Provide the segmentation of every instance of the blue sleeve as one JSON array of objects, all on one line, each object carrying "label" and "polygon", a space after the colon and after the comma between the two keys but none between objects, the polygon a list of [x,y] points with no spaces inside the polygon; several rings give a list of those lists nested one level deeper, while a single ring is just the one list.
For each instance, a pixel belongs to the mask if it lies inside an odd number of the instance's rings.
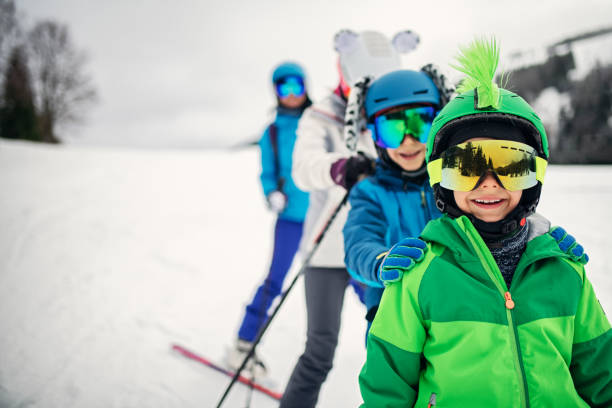
[{"label": "blue sleeve", "polygon": [[265,197],[271,192],[277,188],[276,174],[274,152],[270,138],[269,131],[269,126],[263,134],[259,143],[261,155],[261,166],[262,170],[260,175],[260,179]]},{"label": "blue sleeve", "polygon": [[356,185],[350,193],[349,200],[351,206],[346,223],[343,230],[345,253],[345,263],[350,274],[357,280],[371,286],[384,287],[378,279],[377,273],[379,264],[382,260],[381,254],[389,249],[385,241],[385,237],[388,226],[382,214],[382,209],[375,199],[366,191],[370,181],[366,180]]}]

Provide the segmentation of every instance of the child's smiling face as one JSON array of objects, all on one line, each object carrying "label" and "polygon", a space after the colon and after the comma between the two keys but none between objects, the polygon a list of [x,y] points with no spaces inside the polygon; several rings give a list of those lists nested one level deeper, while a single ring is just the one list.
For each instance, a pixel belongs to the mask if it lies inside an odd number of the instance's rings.
[{"label": "child's smiling face", "polygon": [[[466,192],[453,190],[455,200],[459,209],[466,213],[474,215],[477,218],[486,222],[496,222],[505,218],[518,204],[522,195],[522,190],[514,191],[510,191],[503,188],[492,174],[489,172],[476,189]],[[484,138],[475,138],[470,141],[488,140]]]},{"label": "child's smiling face", "polygon": [[404,170],[409,171],[414,171],[420,169],[424,162],[426,150],[426,145],[418,141],[414,138],[410,136],[406,136],[399,147],[395,149],[387,148],[387,152],[390,158]]},{"label": "child's smiling face", "polygon": [[518,204],[522,195],[522,190],[514,191],[509,191],[503,188],[490,172],[476,189],[467,192],[459,191],[453,191],[455,200],[458,206],[463,212],[468,213],[485,222],[495,222],[504,219]]}]

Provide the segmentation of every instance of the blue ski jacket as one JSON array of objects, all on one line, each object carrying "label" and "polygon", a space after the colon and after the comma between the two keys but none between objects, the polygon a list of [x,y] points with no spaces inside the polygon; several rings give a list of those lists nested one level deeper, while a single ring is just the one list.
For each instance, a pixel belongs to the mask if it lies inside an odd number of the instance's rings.
[{"label": "blue ski jacket", "polygon": [[[259,143],[261,154],[261,172],[260,179],[265,197],[271,192],[279,189],[287,196],[287,205],[283,212],[279,214],[279,218],[303,223],[309,202],[309,197],[307,193],[297,188],[291,176],[292,168],[292,157],[296,136],[296,132],[300,114],[286,109],[278,108],[274,122],[264,132]],[[272,125],[276,128],[275,132],[271,130]]]},{"label": "blue ski jacket", "polygon": [[400,240],[407,237],[418,237],[429,220],[440,217],[441,213],[436,207],[432,189],[427,178],[420,186],[403,177],[401,171],[388,167],[378,159],[375,174],[365,179],[354,186],[349,196],[350,208],[347,221],[343,229],[345,252],[345,262],[348,270],[352,277],[368,286],[366,293],[366,305],[368,309],[379,304],[384,286],[378,278],[378,268],[383,257],[378,257]]}]

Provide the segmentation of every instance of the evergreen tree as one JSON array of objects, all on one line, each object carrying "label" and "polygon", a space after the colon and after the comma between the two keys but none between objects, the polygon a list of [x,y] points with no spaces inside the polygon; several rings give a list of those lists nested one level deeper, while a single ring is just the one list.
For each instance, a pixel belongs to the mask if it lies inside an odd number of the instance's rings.
[{"label": "evergreen tree", "polygon": [[588,163],[612,163],[612,124],[610,120],[612,116],[612,65],[602,66],[598,65],[581,81],[577,82],[571,92],[571,111],[563,111],[560,118],[561,124],[560,128],[563,136],[555,154],[569,162]]},{"label": "evergreen tree", "polygon": [[40,133],[38,127],[30,76],[27,65],[27,60],[25,52],[22,47],[18,46],[13,48],[9,58],[8,65],[4,78],[3,89],[4,98],[0,110],[0,137],[14,139],[23,139],[37,141],[41,141]]}]

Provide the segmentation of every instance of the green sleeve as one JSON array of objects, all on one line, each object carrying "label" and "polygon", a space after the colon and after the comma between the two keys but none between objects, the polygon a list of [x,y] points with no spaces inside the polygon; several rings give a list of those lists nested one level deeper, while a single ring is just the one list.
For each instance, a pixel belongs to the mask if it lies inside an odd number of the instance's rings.
[{"label": "green sleeve", "polygon": [[367,359],[362,369],[359,377],[360,389],[364,403],[361,407],[412,407],[416,401],[420,368],[420,354],[403,350],[371,334],[368,336]]},{"label": "green sleeve", "polygon": [[596,297],[591,284],[585,275],[582,292],[575,319],[574,340],[570,369],[578,394],[592,407],[612,407],[612,331],[608,320],[599,302]]},{"label": "green sleeve", "polygon": [[360,388],[364,403],[363,407],[413,407],[417,397],[423,347],[426,336],[426,332],[418,302],[418,287],[431,255],[404,277],[402,281],[388,286],[385,290],[378,310],[369,333],[367,345],[367,359],[359,376]]}]

